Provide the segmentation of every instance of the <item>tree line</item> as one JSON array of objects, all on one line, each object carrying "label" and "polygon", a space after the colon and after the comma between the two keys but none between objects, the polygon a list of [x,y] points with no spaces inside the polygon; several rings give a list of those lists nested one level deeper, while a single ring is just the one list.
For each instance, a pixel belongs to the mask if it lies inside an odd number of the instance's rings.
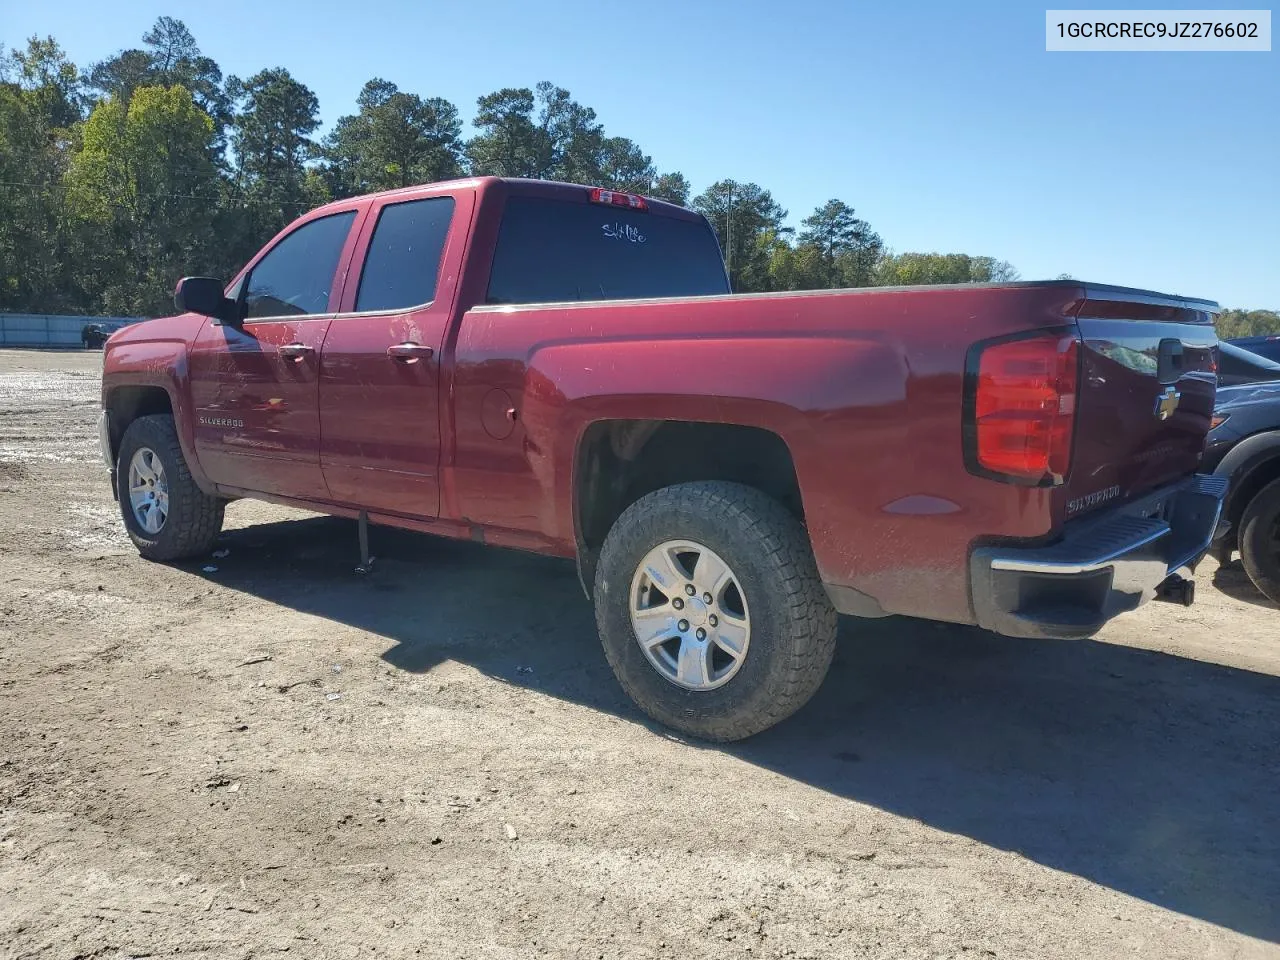
[{"label": "tree line", "polygon": [[1229,338],[1275,334],[1280,334],[1280,313],[1270,310],[1259,310],[1228,309],[1219,314],[1216,321],[1217,334],[1222,338]]},{"label": "tree line", "polygon": [[721,179],[696,195],[682,173],[659,168],[635,141],[606,133],[595,112],[549,81],[531,88],[505,88],[479,97],[468,138],[457,106],[442,98],[420,96],[377,77],[364,85],[354,107],[321,138],[318,97],[281,66],[245,78],[224,75],[180,20],[160,16],[139,45],[79,70],[53,38],[31,38],[24,49],[0,54],[0,310],[149,316],[169,312],[174,282],[186,272],[229,277],[277,231],[305,211],[335,198],[474,174],[566,180],[653,196],[691,207],[707,216],[719,239],[734,291],[757,291],[1012,280],[1018,275],[1009,263],[982,255],[891,252],[876,231],[846,202],[833,198],[804,219],[798,231],[786,226],[788,212],[761,185]]}]

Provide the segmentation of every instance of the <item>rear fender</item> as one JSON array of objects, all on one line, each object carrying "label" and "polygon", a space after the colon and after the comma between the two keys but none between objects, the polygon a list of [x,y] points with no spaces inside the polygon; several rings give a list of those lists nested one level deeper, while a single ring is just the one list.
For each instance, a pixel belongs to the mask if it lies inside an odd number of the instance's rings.
[{"label": "rear fender", "polygon": [[[875,434],[862,429],[871,419],[906,402],[907,363],[896,345],[872,339],[844,337],[806,337],[674,339],[552,344],[536,349],[528,362],[523,420],[531,446],[530,456],[544,488],[553,500],[555,537],[576,543],[575,479],[581,438],[593,423],[620,419],[667,420],[743,425],[767,430],[779,436],[791,452],[807,516],[811,497],[824,498],[833,455],[852,465],[859,462],[859,448],[874,443]],[[810,530],[820,571],[835,551],[834,531]]]}]

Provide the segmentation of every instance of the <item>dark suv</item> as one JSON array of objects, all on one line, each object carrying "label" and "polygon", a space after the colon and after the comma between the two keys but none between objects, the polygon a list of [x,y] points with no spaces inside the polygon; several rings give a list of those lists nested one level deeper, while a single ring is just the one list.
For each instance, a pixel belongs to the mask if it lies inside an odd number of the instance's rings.
[{"label": "dark suv", "polygon": [[87,349],[101,349],[112,333],[126,325],[122,322],[116,321],[100,321],[87,323],[82,329],[81,338],[83,347]]},{"label": "dark suv", "polygon": [[1208,436],[1203,468],[1229,479],[1229,488],[1222,515],[1231,523],[1224,536],[1215,543],[1215,551],[1221,563],[1227,563],[1238,549],[1247,574],[1256,586],[1270,598],[1280,604],[1280,365],[1228,343],[1221,343],[1221,376],[1212,428]]}]

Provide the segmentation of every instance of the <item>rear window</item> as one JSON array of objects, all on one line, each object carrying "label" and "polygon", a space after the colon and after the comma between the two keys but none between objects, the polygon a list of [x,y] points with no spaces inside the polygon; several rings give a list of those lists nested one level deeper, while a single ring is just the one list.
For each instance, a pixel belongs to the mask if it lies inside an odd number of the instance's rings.
[{"label": "rear window", "polygon": [[680,219],[593,204],[518,197],[507,201],[498,237],[487,297],[489,304],[514,304],[726,294],[729,289],[718,245],[710,229],[702,221]]}]

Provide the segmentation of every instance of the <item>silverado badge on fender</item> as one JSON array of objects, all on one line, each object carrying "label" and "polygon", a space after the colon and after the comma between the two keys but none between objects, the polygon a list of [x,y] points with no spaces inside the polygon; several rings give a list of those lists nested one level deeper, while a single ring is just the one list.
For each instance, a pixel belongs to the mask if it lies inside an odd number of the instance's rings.
[{"label": "silverado badge on fender", "polygon": [[1181,397],[1180,392],[1170,385],[1162,394],[1158,396],[1155,408],[1155,414],[1158,420],[1163,421],[1168,420],[1178,408]]}]

